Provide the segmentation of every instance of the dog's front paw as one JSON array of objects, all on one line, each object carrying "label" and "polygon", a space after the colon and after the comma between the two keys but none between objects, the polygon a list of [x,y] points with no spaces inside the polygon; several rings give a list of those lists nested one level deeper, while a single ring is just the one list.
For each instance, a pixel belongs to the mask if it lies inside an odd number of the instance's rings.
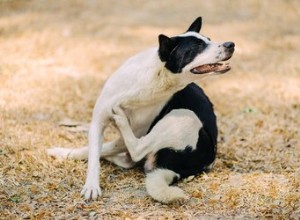
[{"label": "dog's front paw", "polygon": [[99,185],[88,184],[86,183],[83,188],[81,192],[81,196],[84,196],[85,199],[90,200],[90,199],[95,200],[102,195],[101,190],[99,186]]}]

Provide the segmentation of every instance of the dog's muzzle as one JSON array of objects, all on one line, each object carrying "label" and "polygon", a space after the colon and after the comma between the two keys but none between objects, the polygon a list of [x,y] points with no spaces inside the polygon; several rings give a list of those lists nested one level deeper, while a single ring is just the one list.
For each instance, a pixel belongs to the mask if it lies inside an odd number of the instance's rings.
[{"label": "dog's muzzle", "polygon": [[197,74],[203,74],[212,72],[219,73],[225,73],[231,69],[231,68],[229,65],[229,63],[222,63],[222,61],[226,61],[230,59],[232,56],[235,49],[235,44],[232,42],[224,42],[222,46],[226,49],[224,49],[226,56],[226,57],[219,62],[216,63],[206,64],[196,67],[191,70],[192,73]]}]

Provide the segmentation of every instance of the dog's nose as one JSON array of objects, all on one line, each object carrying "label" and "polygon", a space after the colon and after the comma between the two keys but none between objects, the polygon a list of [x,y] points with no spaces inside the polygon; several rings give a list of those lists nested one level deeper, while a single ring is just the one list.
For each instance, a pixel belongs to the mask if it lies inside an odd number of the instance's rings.
[{"label": "dog's nose", "polygon": [[225,48],[230,49],[234,48],[235,46],[236,45],[232,42],[225,42],[223,45]]}]

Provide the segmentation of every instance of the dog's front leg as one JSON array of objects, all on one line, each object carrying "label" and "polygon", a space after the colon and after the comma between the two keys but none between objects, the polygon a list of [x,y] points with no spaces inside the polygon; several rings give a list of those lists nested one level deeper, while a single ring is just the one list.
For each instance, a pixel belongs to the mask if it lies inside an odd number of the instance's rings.
[{"label": "dog's front leg", "polygon": [[99,161],[100,155],[102,149],[103,137],[103,132],[105,127],[108,123],[109,118],[109,114],[101,107],[99,99],[98,99],[95,107],[93,113],[92,121],[90,127],[88,137],[89,146],[88,159],[88,165],[87,176],[85,184],[80,194],[86,198],[84,199],[95,199],[99,196],[101,196],[101,192],[99,180],[100,172],[100,165]]},{"label": "dog's front leg", "polygon": [[100,167],[99,159],[101,150],[102,140],[101,128],[95,123],[92,122],[90,126],[89,135],[88,140],[89,138],[89,146],[88,161],[88,165],[87,176],[85,184],[81,192],[81,195],[85,197],[85,199],[95,199],[99,196],[101,196],[101,191],[99,183]]}]

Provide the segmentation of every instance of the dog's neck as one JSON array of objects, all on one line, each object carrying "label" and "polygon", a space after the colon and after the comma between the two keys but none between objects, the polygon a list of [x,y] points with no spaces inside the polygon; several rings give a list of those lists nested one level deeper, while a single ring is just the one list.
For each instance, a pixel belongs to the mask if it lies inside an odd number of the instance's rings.
[{"label": "dog's neck", "polygon": [[155,85],[160,92],[168,94],[168,93],[173,94],[178,91],[182,89],[194,81],[193,77],[183,77],[183,74],[187,74],[188,73],[183,73],[175,74],[173,73],[165,67],[165,63],[162,62],[160,70],[157,73],[154,77],[155,77],[154,83],[155,81],[157,85]]},{"label": "dog's neck", "polygon": [[154,76],[155,78],[154,82],[156,83],[156,88],[162,92],[169,92],[167,91],[173,92],[179,88],[181,87],[181,83],[178,77],[174,74],[173,74],[163,66],[162,66],[158,73]]},{"label": "dog's neck", "polygon": [[143,100],[147,101],[144,103],[147,105],[152,105],[156,103],[165,102],[169,100],[172,96],[173,94],[182,89],[186,86],[192,82],[184,81],[183,81],[179,74],[174,74],[164,67],[163,62],[161,66],[161,67],[156,73],[151,81],[151,84],[146,85],[143,92],[143,97],[141,101],[140,99],[140,103],[143,103]]}]

